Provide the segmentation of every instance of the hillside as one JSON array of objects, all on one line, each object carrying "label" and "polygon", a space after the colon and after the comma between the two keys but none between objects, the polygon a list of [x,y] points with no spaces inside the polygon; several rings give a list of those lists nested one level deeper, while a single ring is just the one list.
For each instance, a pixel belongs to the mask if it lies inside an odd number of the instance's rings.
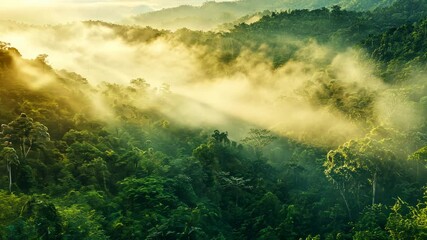
[{"label": "hillside", "polygon": [[292,9],[315,9],[323,7],[330,7],[334,5],[338,5],[349,10],[365,11],[388,6],[396,0],[391,0],[376,1],[368,0],[359,1],[347,0],[318,0],[314,1],[302,0],[287,0],[283,1],[271,0],[264,1],[248,0],[240,0],[233,2],[219,2],[211,1],[204,3],[201,7],[187,6],[181,6],[142,14],[128,20],[129,23],[137,24],[143,26],[150,26],[156,28],[174,30],[182,28],[187,28],[195,30],[214,30],[220,25],[231,22],[237,21],[244,16],[267,10],[274,11],[278,11]]},{"label": "hillside", "polygon": [[[201,7],[182,7],[203,12],[202,8],[222,6],[230,11],[241,3],[264,10],[257,21],[236,24],[226,32],[210,32],[181,29],[175,31],[94,21],[76,22],[63,25],[30,25],[7,21],[0,22],[0,124],[0,240],[19,239],[172,239],[260,239],[277,240],[424,239],[427,234],[427,123],[426,26],[427,2],[418,0],[386,1],[348,1],[346,8],[317,6],[331,1],[286,1],[287,4],[306,4],[300,9],[281,11],[264,11],[268,6],[253,0],[224,3],[208,3]],[[380,3],[385,7],[370,11],[353,11],[349,8],[374,8]],[[284,4],[278,1],[265,1],[271,4]]]}]

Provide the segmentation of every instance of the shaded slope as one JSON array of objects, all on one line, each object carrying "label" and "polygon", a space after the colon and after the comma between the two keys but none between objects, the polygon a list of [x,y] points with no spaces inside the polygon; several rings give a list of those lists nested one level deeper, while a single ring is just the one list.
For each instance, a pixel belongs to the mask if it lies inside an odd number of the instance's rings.
[{"label": "shaded slope", "polygon": [[229,22],[233,22],[246,15],[267,10],[310,9],[314,9],[324,7],[330,7],[333,5],[339,5],[346,9],[360,11],[371,10],[380,7],[384,7],[390,5],[394,0],[373,1],[371,0],[358,1],[348,0],[318,0],[314,1],[304,0],[286,0],[282,1],[272,0],[263,1],[249,0],[242,0],[234,2],[207,2],[200,7],[188,6],[183,6],[142,14],[134,17],[129,21],[143,26],[148,25],[157,28],[171,29],[188,28],[196,30],[211,30],[222,24]]}]

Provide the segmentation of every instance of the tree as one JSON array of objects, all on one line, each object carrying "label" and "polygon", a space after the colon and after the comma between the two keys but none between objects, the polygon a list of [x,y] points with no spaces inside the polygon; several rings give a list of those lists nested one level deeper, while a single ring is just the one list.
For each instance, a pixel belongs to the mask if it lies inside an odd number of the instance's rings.
[{"label": "tree", "polygon": [[[72,174],[84,185],[89,185],[97,182],[96,177],[97,177],[102,181],[103,177],[99,177],[96,173],[103,175],[107,177],[108,175],[105,161],[103,159],[104,153],[94,146],[87,142],[76,142],[68,146],[66,155],[68,160],[67,167]],[[91,178],[95,178],[95,180],[91,182]]]},{"label": "tree", "polygon": [[355,224],[353,230],[355,233],[352,239],[357,240],[373,239],[380,240],[386,240],[390,238],[385,230],[384,231],[387,220],[388,210],[384,205],[380,204],[376,204],[371,206],[367,206],[361,213],[361,215]]},{"label": "tree", "polygon": [[8,124],[2,124],[2,131],[0,136],[2,136],[3,140],[7,142],[13,146],[13,148],[18,149],[20,159],[25,161],[30,151],[34,148],[40,148],[44,146],[50,140],[50,136],[48,132],[48,128],[39,122],[34,122],[32,118],[27,117],[26,113],[21,113],[21,115],[17,118]]},{"label": "tree", "polygon": [[325,173],[328,179],[335,185],[344,201],[347,211],[349,217],[351,220],[352,216],[349,202],[347,198],[347,193],[351,187],[351,184],[354,184],[353,175],[348,171],[349,167],[347,167],[348,164],[345,159],[346,157],[345,153],[340,149],[336,149],[338,150],[330,151],[327,155],[327,160],[324,164],[325,169]]},{"label": "tree", "polygon": [[215,148],[215,143],[212,141],[207,142],[209,143],[203,144],[202,144],[195,149],[193,151],[193,156],[201,163],[203,170],[204,171],[206,175],[205,184],[210,187],[212,187],[215,183],[215,175],[214,173],[219,170],[220,166],[216,155]]},{"label": "tree", "polygon": [[119,182],[120,190],[119,196],[120,196],[122,201],[122,206],[127,210],[138,212],[139,211],[146,211],[149,209],[152,211],[156,210],[163,211],[167,211],[176,204],[177,200],[176,196],[172,193],[169,187],[170,182],[166,178],[153,176],[149,176],[151,177],[141,178],[129,177]]},{"label": "tree", "polygon": [[252,189],[252,186],[248,185],[249,179],[246,179],[242,177],[239,177],[231,176],[229,172],[218,172],[218,174],[221,186],[225,189],[228,189],[232,191],[235,195],[235,206],[237,207],[238,205],[239,195],[242,190]]},{"label": "tree", "polygon": [[425,191],[424,196],[424,201],[422,201],[415,207],[411,206],[399,198],[391,209],[392,211],[387,220],[386,228],[388,231],[391,239],[395,240],[404,239],[411,239],[418,240],[427,239],[427,191]]},{"label": "tree", "polygon": [[104,159],[100,157],[98,157],[88,162],[85,162],[80,166],[78,168],[80,174],[79,178],[82,180],[83,179],[87,180],[83,183],[90,184],[96,184],[103,187],[104,190],[108,192],[107,183],[107,178],[111,175],[109,171],[106,163]]},{"label": "tree", "polygon": [[14,148],[10,147],[4,147],[0,153],[0,158],[4,160],[6,163],[7,168],[9,176],[9,192],[12,192],[12,167],[13,165],[17,165],[20,163],[16,152]]},{"label": "tree", "polygon": [[110,239],[106,235],[103,229],[101,224],[104,219],[94,210],[92,210],[86,205],[73,204],[72,206],[59,209],[59,214],[62,219],[63,223],[63,240],[80,239],[97,240],[101,240]]},{"label": "tree", "polygon": [[341,6],[337,5],[333,5],[331,8],[331,13],[336,16],[338,16],[341,12]]},{"label": "tree", "polygon": [[23,239],[16,236],[18,234],[12,235],[15,238],[7,238],[7,229],[3,228],[6,226],[9,226],[15,222],[19,217],[21,209],[25,202],[29,200],[27,195],[14,194],[10,194],[6,191],[0,189],[0,207],[1,211],[0,212],[0,239]]},{"label": "tree", "polygon": [[265,129],[256,129],[252,128],[249,132],[247,137],[246,137],[241,141],[251,146],[253,149],[258,160],[261,156],[261,153],[264,148],[275,140],[277,137],[272,134],[269,130]]},{"label": "tree", "polygon": [[427,146],[424,146],[416,151],[408,157],[408,160],[415,165],[416,177],[417,181],[419,180],[420,176],[420,172],[423,173],[425,173],[427,169]]},{"label": "tree", "polygon": [[61,218],[54,204],[50,202],[45,200],[43,196],[34,196],[26,202],[21,211],[21,216],[29,227],[34,229],[37,235],[38,236],[31,236],[36,238],[33,239],[49,240],[53,240],[62,239],[62,223]]},{"label": "tree", "polygon": [[216,141],[216,142],[224,144],[222,145],[226,144],[226,145],[230,144],[230,140],[228,138],[228,132],[220,132],[219,130],[215,130],[214,132],[215,133],[211,135]]},{"label": "tree", "polygon": [[377,192],[377,187],[379,180],[383,180],[384,183],[393,178],[392,174],[399,174],[392,168],[396,165],[393,161],[395,157],[389,146],[390,139],[371,133],[364,138],[347,142],[340,146],[335,150],[330,151],[327,155],[327,160],[324,164],[326,176],[336,185],[345,203],[350,217],[351,217],[350,207],[346,195],[350,192],[355,196],[358,204],[360,204],[360,191],[365,186],[370,186],[372,190],[371,193],[371,203],[373,206],[376,202]]}]

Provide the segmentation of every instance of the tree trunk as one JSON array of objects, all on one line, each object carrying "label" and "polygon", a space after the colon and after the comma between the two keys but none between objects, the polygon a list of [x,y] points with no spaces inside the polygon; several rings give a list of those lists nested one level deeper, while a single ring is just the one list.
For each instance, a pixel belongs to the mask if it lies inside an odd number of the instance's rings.
[{"label": "tree trunk", "polygon": [[361,193],[361,189],[360,191],[361,186],[359,183],[357,186],[356,194],[356,198],[357,208],[359,209],[363,208],[361,207],[362,203],[361,205],[361,198],[360,200],[361,196],[360,197]]},{"label": "tree trunk", "polygon": [[8,163],[7,165],[7,169],[9,174],[9,191],[11,194],[12,190],[11,192],[12,184],[12,178],[11,167]]},{"label": "tree trunk", "polygon": [[108,192],[107,188],[106,179],[105,172],[103,172],[103,183],[105,191]]},{"label": "tree trunk", "polygon": [[[21,141],[20,146],[22,160],[25,160],[29,153],[31,149],[33,144],[33,140],[32,139],[28,139],[24,137],[19,141]],[[29,142],[28,147],[26,144],[27,139]]]},{"label": "tree trunk", "polygon": [[[33,141],[31,137],[29,140],[29,142],[28,149],[26,150],[24,159],[26,159],[26,158],[28,155],[30,151],[33,144]],[[24,145],[25,147],[25,143],[24,141]]]},{"label": "tree trunk", "polygon": [[376,189],[377,173],[375,172],[373,176],[372,185],[372,205],[376,204],[375,203],[375,201]]},{"label": "tree trunk", "polygon": [[351,211],[347,200],[342,189],[339,189],[340,194],[342,197],[346,206],[346,207],[350,221],[352,218]]},{"label": "tree trunk", "polygon": [[20,139],[21,143],[20,144],[21,156],[24,161],[25,158],[25,154],[26,150],[25,145],[25,138]]},{"label": "tree trunk", "polygon": [[347,208],[348,218],[351,220],[352,219],[351,214],[350,206],[348,205],[347,198],[345,197],[343,192],[341,190],[340,193],[343,199],[344,199],[345,207]]},{"label": "tree trunk", "polygon": [[416,166],[416,180],[418,183],[419,177],[419,160],[417,157]]},{"label": "tree trunk", "polygon": [[20,148],[20,156],[19,156],[21,159],[22,160],[26,159],[25,158],[25,148],[21,143]]}]

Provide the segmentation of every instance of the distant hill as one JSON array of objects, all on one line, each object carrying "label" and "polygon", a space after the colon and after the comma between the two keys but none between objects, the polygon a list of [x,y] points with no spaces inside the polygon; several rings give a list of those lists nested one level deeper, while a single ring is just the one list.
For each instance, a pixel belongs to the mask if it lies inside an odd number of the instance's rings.
[{"label": "distant hill", "polygon": [[199,7],[185,5],[142,14],[136,16],[128,20],[129,23],[157,28],[174,30],[182,28],[187,28],[195,30],[210,30],[214,29],[218,26],[226,23],[238,21],[242,17],[267,10],[274,11],[293,9],[314,9],[324,7],[330,7],[334,5],[338,5],[345,9],[360,11],[371,10],[380,7],[385,7],[390,5],[397,0],[383,0],[379,1],[369,0],[294,0],[267,0],[263,1],[251,0],[241,0],[234,2],[217,2],[211,1],[205,3]]}]

